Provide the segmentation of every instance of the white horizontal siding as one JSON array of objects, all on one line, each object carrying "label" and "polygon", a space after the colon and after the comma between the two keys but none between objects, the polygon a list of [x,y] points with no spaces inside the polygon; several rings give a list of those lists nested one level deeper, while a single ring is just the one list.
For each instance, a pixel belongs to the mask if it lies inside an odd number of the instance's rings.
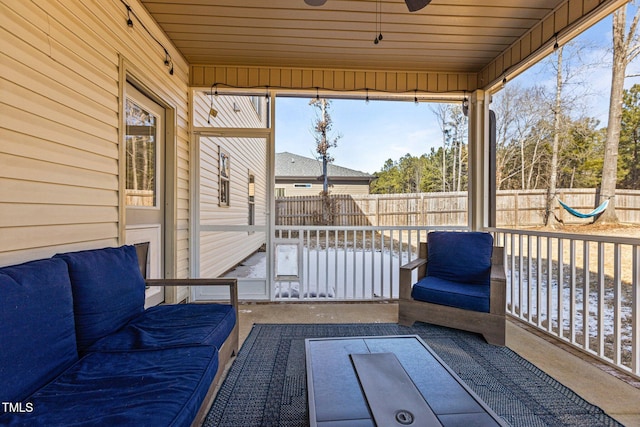
[{"label": "white horizontal siding", "polygon": [[[236,138],[202,137],[200,141],[200,224],[217,226],[234,225],[248,225],[248,191],[249,173],[255,176],[255,225],[266,225],[267,193],[266,164],[267,148],[265,140],[249,138]],[[200,237],[200,275],[204,277],[221,275],[258,249],[266,240],[264,233],[228,232],[221,231],[217,232],[201,232]],[[219,206],[219,158],[220,150],[226,152],[230,159],[230,206]]]},{"label": "white horizontal siding", "polygon": [[[199,127],[228,128],[266,128],[266,98],[263,96],[258,96],[258,101],[261,105],[261,114],[259,115],[254,106],[250,96],[220,95],[211,97],[207,92],[200,91],[196,91],[193,98],[194,108],[194,126]],[[218,112],[217,117],[209,116],[209,112],[212,107]]]},{"label": "white horizontal siding", "polygon": [[119,146],[120,60],[125,58],[131,72],[168,105],[175,109],[176,135],[167,142],[177,146],[177,241],[175,245],[178,258],[176,277],[187,277],[189,258],[189,143],[188,66],[137,0],[127,1],[157,39],[169,50],[174,64],[174,75],[170,75],[164,63],[164,52],[135,19],[133,29],[126,25],[127,10],[120,1],[78,0],[45,0],[31,1],[0,0],[0,110],[0,266],[49,256],[57,252],[85,249],[119,244],[121,233],[119,195]]}]

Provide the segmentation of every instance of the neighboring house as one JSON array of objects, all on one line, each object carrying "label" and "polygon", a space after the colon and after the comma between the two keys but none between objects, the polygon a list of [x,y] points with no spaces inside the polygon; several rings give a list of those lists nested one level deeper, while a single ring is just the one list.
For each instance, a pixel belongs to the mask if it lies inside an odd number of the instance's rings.
[{"label": "neighboring house", "polygon": [[[286,152],[276,153],[275,164],[275,197],[318,195],[323,189],[322,161]],[[331,164],[328,165],[329,189],[330,194],[369,194],[370,183],[375,179],[373,175],[363,172]]]}]

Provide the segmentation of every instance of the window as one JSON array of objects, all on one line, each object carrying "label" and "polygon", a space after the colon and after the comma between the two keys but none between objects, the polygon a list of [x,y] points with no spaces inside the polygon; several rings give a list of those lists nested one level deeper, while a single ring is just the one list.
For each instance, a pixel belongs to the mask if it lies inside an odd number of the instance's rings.
[{"label": "window", "polygon": [[251,96],[250,99],[255,111],[257,115],[261,120],[262,116],[262,97],[258,96]]},{"label": "window", "polygon": [[228,153],[220,150],[219,163],[219,206],[230,206],[230,161]]},{"label": "window", "polygon": [[127,99],[125,104],[126,124],[126,203],[130,206],[156,207],[157,190],[156,169],[157,157],[156,118],[153,114],[130,99]]},{"label": "window", "polygon": [[275,197],[278,198],[285,197],[285,188],[275,188]]},{"label": "window", "polygon": [[293,187],[298,188],[312,188],[312,184],[308,183],[297,183],[293,185],[295,186]]}]

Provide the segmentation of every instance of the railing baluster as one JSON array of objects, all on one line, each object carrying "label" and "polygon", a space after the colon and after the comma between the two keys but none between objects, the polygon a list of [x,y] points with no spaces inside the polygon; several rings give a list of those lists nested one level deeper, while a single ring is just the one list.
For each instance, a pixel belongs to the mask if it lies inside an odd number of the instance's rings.
[{"label": "railing baluster", "polygon": [[[524,286],[522,278],[524,272],[523,259],[524,259],[523,254],[523,236],[521,233],[518,237],[518,250],[519,274],[518,287],[517,285],[518,293],[518,313],[520,318],[523,318],[523,286]],[[514,287],[512,284],[512,288]]]},{"label": "railing baluster", "polygon": [[527,253],[528,257],[527,268],[527,319],[530,324],[532,321],[532,300],[533,296],[531,282],[532,284],[532,236],[528,234],[527,239]]},{"label": "railing baluster", "polygon": [[[375,279],[374,275],[375,269],[375,260],[376,256],[375,247],[375,232],[372,228],[371,233],[371,287],[370,298],[373,299],[375,295]],[[380,298],[385,298],[381,293]]]},{"label": "railing baluster", "polygon": [[613,360],[616,365],[621,365],[621,326],[620,328],[622,307],[621,300],[621,267],[620,263],[621,259],[620,248],[620,244],[616,243],[614,245],[614,270],[613,274],[614,284],[613,323],[614,321],[613,329],[614,340],[613,347]]},{"label": "railing baluster", "polygon": [[511,268],[510,269],[510,287],[509,291],[510,299],[509,301],[510,305],[510,312],[515,315],[514,293],[514,289],[516,285],[515,270],[516,272],[515,263],[516,258],[515,247],[515,235],[512,232],[510,242],[510,252],[511,256],[510,263]]},{"label": "railing baluster", "polygon": [[604,242],[598,242],[598,274],[597,278],[598,292],[598,317],[597,322],[598,326],[597,330],[598,338],[598,355],[604,358],[605,354],[604,347],[605,342],[604,325],[605,290],[604,254]]},{"label": "railing baluster", "polygon": [[552,274],[553,270],[552,261],[552,255],[553,243],[550,236],[546,236],[547,250],[547,273],[546,282],[547,296],[546,307],[547,329],[548,332],[552,332],[552,291]]},{"label": "railing baluster", "polygon": [[558,296],[557,304],[557,308],[558,336],[562,339],[564,336],[564,302],[563,298],[564,294],[564,270],[563,272],[564,265],[563,256],[564,258],[563,247],[563,239],[558,239],[557,256],[558,257],[557,264],[557,298]]},{"label": "railing baluster", "polygon": [[329,291],[329,252],[328,254],[329,246],[329,231],[325,229],[325,247],[324,251],[325,257],[325,267],[323,275],[325,284],[325,294],[328,298],[329,294],[330,296]]},{"label": "railing baluster", "polygon": [[590,314],[590,249],[589,242],[585,240],[583,244],[583,320],[584,350],[590,350],[590,328],[589,324]]},{"label": "railing baluster", "polygon": [[632,372],[640,377],[640,288],[640,251],[638,245],[633,245],[632,254],[633,271],[632,292],[632,314],[631,318],[632,354]]},{"label": "railing baluster", "polygon": [[354,229],[352,232],[352,263],[353,279],[352,284],[353,282],[353,298],[356,299],[358,298],[357,290],[356,273],[357,269],[356,268],[357,264],[356,257],[357,250],[356,237],[356,233],[357,233]]},{"label": "railing baluster", "polygon": [[381,292],[383,295],[385,291],[384,282],[384,252],[385,248],[384,243],[384,231],[380,231],[380,245],[381,253],[380,272],[380,276]]},{"label": "railing baluster", "polygon": [[316,299],[320,298],[319,297],[320,291],[320,238],[319,233],[320,235],[320,229],[316,227],[316,246],[315,244],[316,250],[316,287],[315,285],[316,291]]},{"label": "railing baluster", "polygon": [[366,239],[365,230],[362,230],[362,294],[364,299],[366,296],[366,283],[365,279],[366,273],[365,274],[366,262],[366,257],[365,253]]},{"label": "railing baluster", "polygon": [[342,290],[342,298],[346,299],[346,293],[343,287],[339,286],[338,269],[338,243],[339,233],[337,229],[334,232],[334,285],[336,289],[336,296],[337,298],[340,290]]},{"label": "railing baluster", "polygon": [[[346,228],[343,232],[343,259],[344,263],[343,274],[343,283],[345,295],[345,298],[347,298],[347,286],[348,282],[347,277],[347,258],[347,252],[348,254],[347,245],[347,241],[348,239],[347,232]],[[352,295],[350,298],[355,299],[355,295]]]},{"label": "railing baluster", "polygon": [[570,301],[569,310],[570,334],[569,338],[572,344],[576,344],[576,326],[575,322],[576,318],[576,239],[570,239],[570,252],[569,256],[570,270]]},{"label": "railing baluster", "polygon": [[542,302],[542,260],[541,253],[542,255],[541,241],[541,237],[537,235],[537,264],[536,287],[536,302],[537,326],[541,328],[542,326],[542,308],[541,310]]}]

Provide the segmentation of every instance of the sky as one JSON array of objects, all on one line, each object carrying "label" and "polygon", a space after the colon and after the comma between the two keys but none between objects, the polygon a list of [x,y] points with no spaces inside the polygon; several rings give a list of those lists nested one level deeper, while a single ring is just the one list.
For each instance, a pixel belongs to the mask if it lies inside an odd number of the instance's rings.
[{"label": "sky", "polygon": [[[381,170],[387,159],[397,160],[408,153],[417,156],[429,152],[432,147],[438,147],[442,141],[442,135],[433,110],[438,104],[422,102],[416,105],[412,98],[405,101],[353,100],[333,99],[330,111],[333,122],[333,135],[341,135],[337,146],[329,151],[334,160],[334,164],[372,174]],[[314,135],[312,131],[316,118],[316,108],[309,105],[310,98],[278,97],[276,101],[276,152],[288,152],[312,158],[316,156]],[[578,37],[597,46],[589,51],[590,61],[601,64],[599,68],[589,70],[584,85],[588,90],[586,102],[589,116],[598,118],[602,126],[606,126],[611,76],[609,64],[611,55],[607,50],[611,44],[611,17],[608,17]],[[547,67],[538,65],[507,83],[525,85],[533,83],[555,85],[555,74]],[[640,77],[626,80],[626,87],[640,82]],[[635,73],[640,67],[636,64],[631,64],[626,71]],[[627,18],[632,17],[636,9],[628,7]]]},{"label": "sky", "polygon": [[[384,101],[370,100],[368,104],[363,100],[341,100],[332,100],[329,112],[333,122],[333,137],[341,135],[336,147],[329,150],[335,165],[341,166],[372,174],[380,170],[387,159],[396,160],[408,153],[414,154],[428,151],[429,147],[439,145],[442,139],[441,133],[431,110],[435,104],[421,103],[417,105],[412,101]],[[285,97],[276,99],[276,152],[289,152],[312,158],[316,157],[314,134],[312,130],[315,122],[317,109],[309,105],[309,98],[293,98]]]}]

